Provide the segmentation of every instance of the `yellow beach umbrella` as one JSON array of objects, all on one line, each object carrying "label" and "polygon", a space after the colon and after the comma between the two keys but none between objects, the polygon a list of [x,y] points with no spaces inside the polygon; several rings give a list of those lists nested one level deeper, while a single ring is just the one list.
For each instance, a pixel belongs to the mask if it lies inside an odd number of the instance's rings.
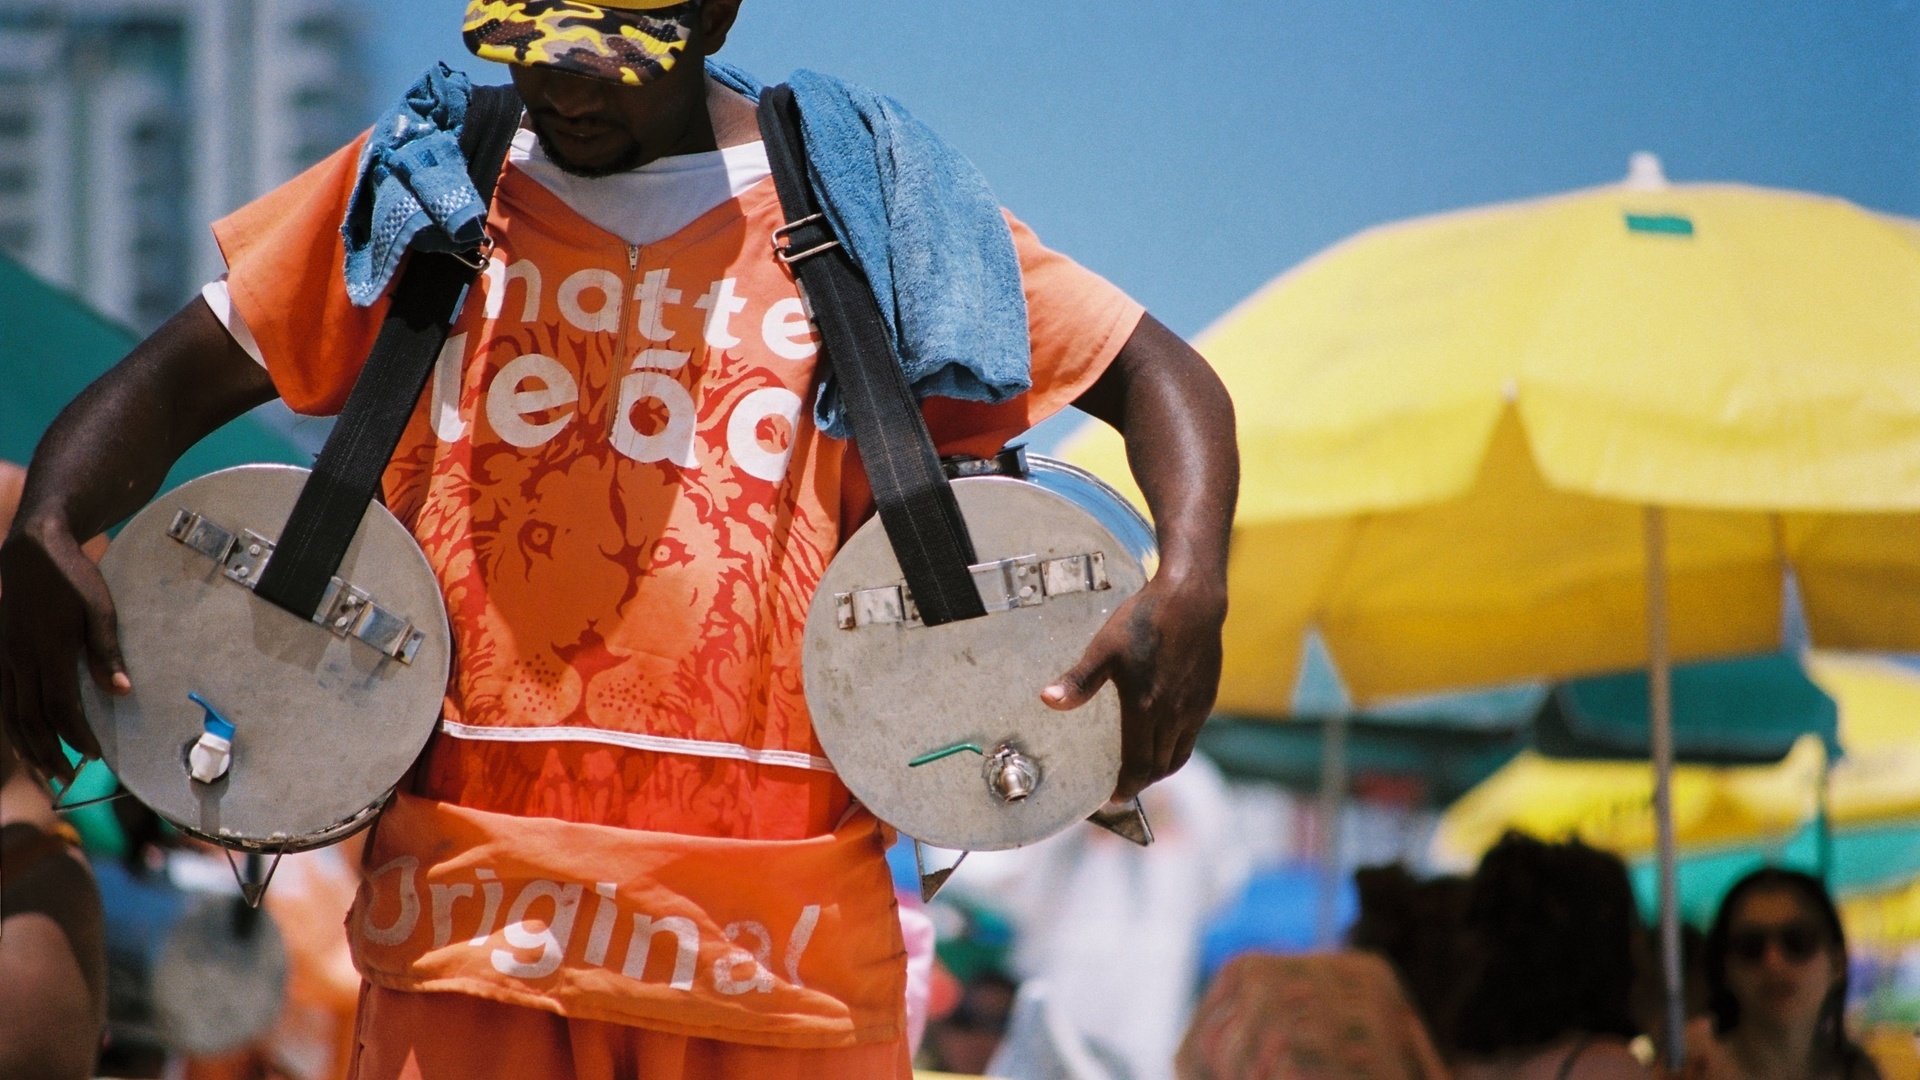
[{"label": "yellow beach umbrella", "polygon": [[[1833,647],[1920,648],[1920,227],[1831,198],[1733,185],[1666,185],[1649,157],[1625,184],[1409,222],[1362,233],[1283,276],[1226,316],[1198,342],[1237,401],[1245,476],[1232,558],[1223,711],[1283,716],[1307,631],[1318,630],[1356,699],[1646,665],[1651,675],[1656,817],[1662,833],[1662,935],[1671,1008],[1677,1008],[1679,969],[1668,779],[1672,772],[1669,661],[1772,649],[1780,644],[1783,570],[1794,571],[1814,641]],[[1097,429],[1069,448],[1067,457],[1115,481],[1127,476],[1119,439]],[[1672,1023],[1669,1065],[1679,1064],[1679,1022]]]},{"label": "yellow beach umbrella", "polygon": [[[1197,341],[1236,399],[1244,475],[1230,576],[1231,605],[1220,711],[1277,718],[1287,712],[1305,632],[1318,628],[1355,699],[1646,665],[1647,507],[1662,507],[1674,659],[1770,650],[1780,641],[1782,568],[1795,570],[1814,641],[1836,648],[1920,648],[1920,224],[1871,213],[1837,199],[1730,185],[1620,186],[1384,226],[1340,244],[1260,290]],[[1116,483],[1128,482],[1121,440],[1092,424],[1065,455]]]},{"label": "yellow beach umbrella", "polygon": [[1839,906],[1850,948],[1880,951],[1896,951],[1920,942],[1920,878],[1897,889],[1841,899]]},{"label": "yellow beach umbrella", "polygon": [[[1843,739],[1856,740],[1859,750],[1852,750],[1833,772],[1829,811],[1836,828],[1903,821],[1920,830],[1920,677],[1910,669],[1882,660],[1828,660],[1810,665],[1816,680],[1839,700],[1846,694],[1857,703],[1852,722],[1842,701]],[[1851,946],[1892,952],[1920,943],[1920,876],[1895,887],[1840,899],[1840,908]]]},{"label": "yellow beach umbrella", "polygon": [[1806,660],[1812,679],[1835,700],[1839,708],[1840,739],[1846,755],[1832,769],[1828,800],[1828,817],[1836,828],[1864,827],[1894,822],[1911,822],[1920,827],[1920,671],[1884,658],[1815,653]]}]

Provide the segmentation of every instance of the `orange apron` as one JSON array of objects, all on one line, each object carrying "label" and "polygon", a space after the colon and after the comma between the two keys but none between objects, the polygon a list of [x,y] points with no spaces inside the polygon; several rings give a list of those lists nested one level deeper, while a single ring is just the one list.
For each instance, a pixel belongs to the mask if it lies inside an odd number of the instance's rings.
[{"label": "orange apron", "polygon": [[829,1048],[898,1040],[904,1031],[905,954],[884,857],[885,829],[862,810],[829,835],[801,841],[752,841],[688,836],[489,813],[401,794],[381,818],[367,850],[367,872],[347,923],[358,968],[377,987],[411,992],[457,992],[581,1019],[613,1022],[694,1037],[774,1047]]}]

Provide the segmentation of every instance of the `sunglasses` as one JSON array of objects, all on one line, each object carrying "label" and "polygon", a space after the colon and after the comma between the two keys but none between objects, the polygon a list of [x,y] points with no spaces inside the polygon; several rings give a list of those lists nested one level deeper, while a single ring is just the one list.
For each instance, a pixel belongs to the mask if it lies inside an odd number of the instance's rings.
[{"label": "sunglasses", "polygon": [[1790,923],[1783,926],[1768,928],[1747,928],[1734,931],[1728,937],[1728,956],[1745,963],[1756,964],[1763,960],[1770,942],[1777,947],[1783,959],[1794,965],[1805,964],[1822,950],[1825,944],[1825,935],[1818,926],[1810,923]]}]

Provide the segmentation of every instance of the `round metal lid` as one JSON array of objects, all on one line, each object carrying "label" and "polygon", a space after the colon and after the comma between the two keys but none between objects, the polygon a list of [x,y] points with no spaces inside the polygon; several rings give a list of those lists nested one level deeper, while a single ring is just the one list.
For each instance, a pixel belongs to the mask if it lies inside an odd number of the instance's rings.
[{"label": "round metal lid", "polygon": [[[423,748],[438,722],[449,669],[450,639],[444,603],[432,569],[408,530],[381,505],[371,505],[337,575],[421,632],[409,664],[356,636],[342,636],[257,598],[232,576],[250,545],[246,533],[276,539],[309,473],[299,467],[259,465],[205,475],[161,496],[132,519],[114,541],[101,565],[116,604],[121,645],[134,691],[124,698],[103,693],[82,673],[85,712],[109,766],[134,796],[181,829],[224,846],[245,850],[294,851],[334,842],[367,823]],[[188,773],[187,754],[205,729],[206,712],[189,694],[196,694],[233,725],[231,768],[214,783],[198,783]],[[180,536],[183,511],[240,539],[226,562],[216,562],[202,532],[195,547]]]},{"label": "round metal lid", "polygon": [[[1033,555],[1037,569],[1015,581],[1050,583],[1043,602],[937,627],[889,619],[890,590],[902,582],[897,561],[877,518],[860,528],[831,563],[809,610],[803,659],[806,693],[815,731],[828,757],[854,795],[884,821],[929,844],[964,850],[1004,850],[1041,840],[1087,818],[1109,799],[1118,775],[1121,743],[1119,697],[1110,685],[1079,710],[1061,714],[1040,702],[1039,691],[1077,662],[1089,641],[1117,607],[1146,583],[1141,557],[1074,498],[1016,478],[986,476],[957,479],[952,486],[982,564]],[[1105,586],[1072,587],[1072,575],[1089,566],[1071,560],[1098,554]],[[1103,486],[1089,497],[1119,499]],[[1013,802],[1004,795],[1031,792]]]}]

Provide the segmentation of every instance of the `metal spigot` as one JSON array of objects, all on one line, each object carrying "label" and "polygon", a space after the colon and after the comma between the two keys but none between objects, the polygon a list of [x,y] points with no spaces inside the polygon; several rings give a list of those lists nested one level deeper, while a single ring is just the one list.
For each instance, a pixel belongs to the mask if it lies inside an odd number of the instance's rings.
[{"label": "metal spigot", "polygon": [[1034,793],[1040,780],[1040,771],[1037,763],[1021,753],[1010,744],[1003,743],[987,756],[983,766],[983,773],[989,790],[1006,803],[1020,802]]}]

